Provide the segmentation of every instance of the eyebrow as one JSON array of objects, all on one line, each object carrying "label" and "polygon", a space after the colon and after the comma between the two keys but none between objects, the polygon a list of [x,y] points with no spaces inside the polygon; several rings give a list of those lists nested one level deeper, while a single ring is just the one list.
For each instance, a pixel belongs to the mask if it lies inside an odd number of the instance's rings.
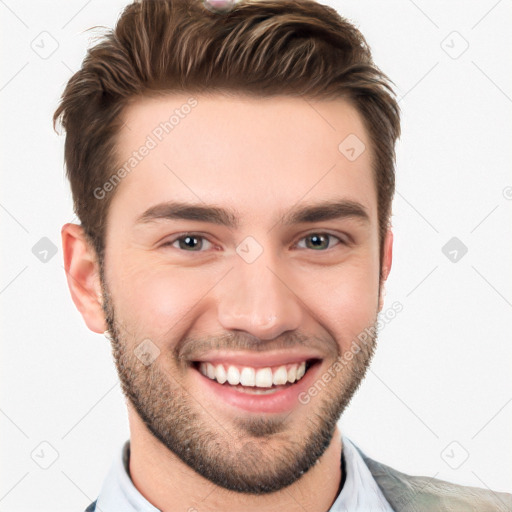
[{"label": "eyebrow", "polygon": [[[195,204],[173,201],[154,205],[137,218],[136,224],[142,224],[162,220],[187,220],[211,223],[237,229],[239,225],[239,217],[235,210],[218,207],[213,205]],[[332,201],[323,201],[316,204],[302,205],[293,208],[282,216],[280,221],[281,225],[291,225],[303,223],[309,223],[348,218],[358,219],[366,223],[370,223],[370,218],[366,208],[361,204],[354,201],[341,199]]]}]

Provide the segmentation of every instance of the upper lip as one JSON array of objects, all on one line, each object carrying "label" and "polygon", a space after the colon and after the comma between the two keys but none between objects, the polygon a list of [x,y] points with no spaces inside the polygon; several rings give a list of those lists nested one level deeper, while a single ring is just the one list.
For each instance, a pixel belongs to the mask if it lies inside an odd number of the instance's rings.
[{"label": "upper lip", "polygon": [[316,353],[302,349],[303,350],[297,351],[292,350],[276,352],[249,352],[243,351],[233,352],[218,350],[204,354],[193,361],[198,362],[210,362],[215,364],[224,363],[230,363],[234,365],[256,367],[260,368],[274,366],[279,366],[287,364],[300,363],[312,359],[321,359],[321,357]]}]

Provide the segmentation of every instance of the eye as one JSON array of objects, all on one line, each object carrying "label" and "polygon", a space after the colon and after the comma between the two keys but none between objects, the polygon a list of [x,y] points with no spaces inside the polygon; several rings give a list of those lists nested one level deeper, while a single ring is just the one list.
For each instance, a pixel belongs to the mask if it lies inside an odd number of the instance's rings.
[{"label": "eye", "polygon": [[306,248],[311,249],[316,251],[320,251],[325,250],[329,248],[333,245],[330,241],[333,239],[337,240],[341,244],[346,244],[343,240],[336,236],[332,235],[328,233],[313,233],[306,236],[301,239],[306,241]]},{"label": "eye", "polygon": [[[208,244],[213,245],[205,237],[195,233],[186,233],[174,239],[163,244],[161,247],[174,247],[181,250],[188,252],[202,252],[203,247],[205,242]],[[175,245],[177,242],[178,246]]]},{"label": "eye", "polygon": [[[207,240],[204,236],[196,233],[185,233],[165,243],[160,247],[172,247],[187,252],[204,252],[203,249],[213,248],[213,244]],[[339,244],[347,244],[342,239],[332,234],[318,232],[320,233],[312,233],[302,238],[296,245],[298,247],[324,252],[328,249]],[[302,240],[306,241],[305,246],[300,247]],[[332,240],[338,241],[336,243],[332,244]],[[209,244],[209,246],[205,247],[205,244]]]}]

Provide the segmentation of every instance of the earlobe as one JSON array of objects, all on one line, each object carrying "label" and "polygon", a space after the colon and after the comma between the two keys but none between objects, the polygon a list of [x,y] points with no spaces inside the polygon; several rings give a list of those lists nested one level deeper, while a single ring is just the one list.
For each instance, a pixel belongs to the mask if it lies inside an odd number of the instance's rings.
[{"label": "earlobe", "polygon": [[379,305],[378,309],[379,313],[382,309],[384,304],[385,287],[385,283],[389,275],[391,269],[392,263],[393,235],[390,226],[386,233],[384,244],[383,259],[382,263],[381,276],[380,290],[379,297]]},{"label": "earlobe", "polygon": [[69,223],[63,226],[61,232],[64,260],[64,266],[69,289],[74,303],[84,319],[89,329],[97,333],[103,333],[107,328],[102,307],[102,296],[99,272],[99,266],[95,252],[88,242],[81,226]]}]

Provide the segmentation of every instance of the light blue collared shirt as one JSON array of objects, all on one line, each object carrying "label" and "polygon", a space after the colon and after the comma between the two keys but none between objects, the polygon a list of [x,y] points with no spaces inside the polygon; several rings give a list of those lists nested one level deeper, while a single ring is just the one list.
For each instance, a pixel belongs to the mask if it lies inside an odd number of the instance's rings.
[{"label": "light blue collared shirt", "polygon": [[[345,462],[346,478],[342,489],[328,512],[394,512],[385,498],[361,456],[353,444],[346,436],[342,435],[342,456]],[[115,459],[101,489],[96,506],[96,512],[162,512],[144,498],[134,485],[129,475],[129,440],[121,446],[119,456]]]}]

